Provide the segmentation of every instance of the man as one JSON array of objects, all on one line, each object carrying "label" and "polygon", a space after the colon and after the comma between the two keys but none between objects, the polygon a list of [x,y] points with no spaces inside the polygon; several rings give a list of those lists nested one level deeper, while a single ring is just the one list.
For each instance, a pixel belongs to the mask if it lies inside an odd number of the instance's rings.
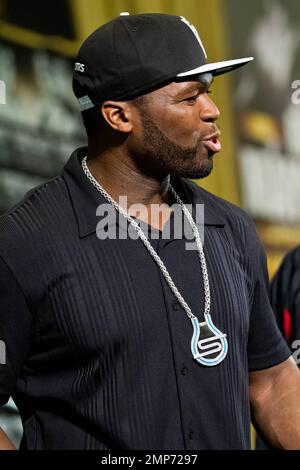
[{"label": "man", "polygon": [[[131,16],[123,15],[95,31],[82,45],[75,66],[73,87],[80,104],[88,134],[88,148],[76,149],[64,169],[62,175],[36,189],[0,220],[1,308],[0,338],[6,343],[6,364],[1,366],[0,395],[2,404],[12,395],[20,411],[24,428],[21,449],[249,449],[250,405],[254,422],[276,447],[300,449],[299,403],[300,381],[299,372],[276,325],[268,299],[265,256],[252,223],[242,210],[205,191],[187,179],[206,177],[212,170],[214,154],[220,150],[217,108],[208,95],[212,77],[247,63],[251,58],[209,64],[201,41],[195,29],[185,18],[170,15],[149,14]],[[188,236],[174,237],[178,224],[175,203],[194,234],[194,249],[186,249]],[[197,207],[204,204],[204,247],[196,223]],[[121,226],[118,237],[104,237],[103,231]],[[115,219],[105,218],[103,209],[114,208]],[[2,433],[1,448],[12,448],[8,438]],[[124,236],[124,223],[137,237]],[[157,219],[157,205],[163,205],[161,217]],[[127,211],[119,200],[127,196]],[[143,204],[145,211],[136,211],[137,203]],[[168,225],[171,229],[169,238],[164,235]]]},{"label": "man", "polygon": [[277,272],[272,281],[270,291],[271,304],[273,305],[274,311],[279,328],[291,349],[294,354],[294,357],[299,367],[299,350],[300,328],[300,246],[297,246],[285,256]]},{"label": "man", "polygon": [[[291,350],[291,352],[299,368],[300,348],[299,349],[300,328],[300,246],[298,246],[287,253],[273,279],[270,286],[270,300],[273,307],[278,326]],[[269,442],[263,442],[258,436],[256,443],[256,449],[265,449],[269,448]]]}]

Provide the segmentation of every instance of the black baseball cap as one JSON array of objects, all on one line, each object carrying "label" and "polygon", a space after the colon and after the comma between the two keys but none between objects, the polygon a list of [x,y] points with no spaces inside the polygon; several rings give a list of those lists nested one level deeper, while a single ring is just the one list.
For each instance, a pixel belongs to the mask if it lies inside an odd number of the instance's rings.
[{"label": "black baseball cap", "polygon": [[209,72],[214,76],[226,73],[253,60],[253,57],[243,58],[212,63],[208,63],[204,47],[195,27],[185,17],[159,13],[130,15],[124,11],[120,16],[105,24],[92,33],[83,43],[76,59],[73,77],[73,90],[79,101],[81,111],[86,110],[106,100],[124,100],[133,98],[177,80],[183,79]]}]

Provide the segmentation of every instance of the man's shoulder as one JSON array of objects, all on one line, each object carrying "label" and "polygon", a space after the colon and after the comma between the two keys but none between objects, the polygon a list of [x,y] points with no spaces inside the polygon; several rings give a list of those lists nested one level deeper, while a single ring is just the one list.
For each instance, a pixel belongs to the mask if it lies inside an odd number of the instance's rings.
[{"label": "man's shoulder", "polygon": [[259,249],[261,249],[261,242],[259,237],[253,220],[244,210],[232,203],[220,197],[215,195],[199,186],[194,182],[190,180],[184,179],[184,183],[187,189],[195,194],[193,199],[204,205],[204,221],[205,225],[223,226],[225,230],[227,239],[239,252],[245,252],[246,248],[249,253],[254,253]]},{"label": "man's shoulder", "polygon": [[61,176],[56,177],[37,186],[28,191],[20,201],[0,216],[0,238],[2,242],[7,238],[12,241],[20,235],[25,233],[29,234],[44,229],[47,225],[48,231],[56,220],[57,209],[67,205],[68,197],[65,182]]},{"label": "man's shoulder", "polygon": [[182,177],[183,184],[191,191],[196,195],[197,195],[197,199],[210,209],[220,220],[224,220],[224,222],[230,224],[238,222],[244,223],[253,227],[254,224],[251,218],[243,209],[236,205],[206,190],[198,185],[193,181]]}]

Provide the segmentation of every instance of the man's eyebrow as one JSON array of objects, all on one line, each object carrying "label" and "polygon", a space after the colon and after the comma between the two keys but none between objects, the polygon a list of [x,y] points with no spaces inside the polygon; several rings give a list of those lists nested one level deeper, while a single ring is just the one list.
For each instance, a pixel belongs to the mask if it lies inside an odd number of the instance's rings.
[{"label": "man's eyebrow", "polygon": [[190,93],[197,92],[203,89],[209,89],[209,87],[211,84],[212,83],[203,82],[205,81],[201,82],[200,81],[195,83],[187,85],[187,86],[176,93],[174,97],[179,99],[185,96]]}]

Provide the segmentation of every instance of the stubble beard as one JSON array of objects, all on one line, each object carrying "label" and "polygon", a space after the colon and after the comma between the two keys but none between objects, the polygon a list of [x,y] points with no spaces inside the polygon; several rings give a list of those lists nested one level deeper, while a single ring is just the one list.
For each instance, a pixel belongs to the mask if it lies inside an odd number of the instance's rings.
[{"label": "stubble beard", "polygon": [[143,128],[143,150],[146,158],[152,160],[156,165],[158,170],[167,174],[194,179],[206,178],[211,172],[213,168],[213,153],[203,157],[202,161],[199,162],[197,155],[203,144],[201,137],[194,147],[186,148],[175,143],[166,136],[159,128],[151,117],[144,111],[141,115],[141,120]]}]

